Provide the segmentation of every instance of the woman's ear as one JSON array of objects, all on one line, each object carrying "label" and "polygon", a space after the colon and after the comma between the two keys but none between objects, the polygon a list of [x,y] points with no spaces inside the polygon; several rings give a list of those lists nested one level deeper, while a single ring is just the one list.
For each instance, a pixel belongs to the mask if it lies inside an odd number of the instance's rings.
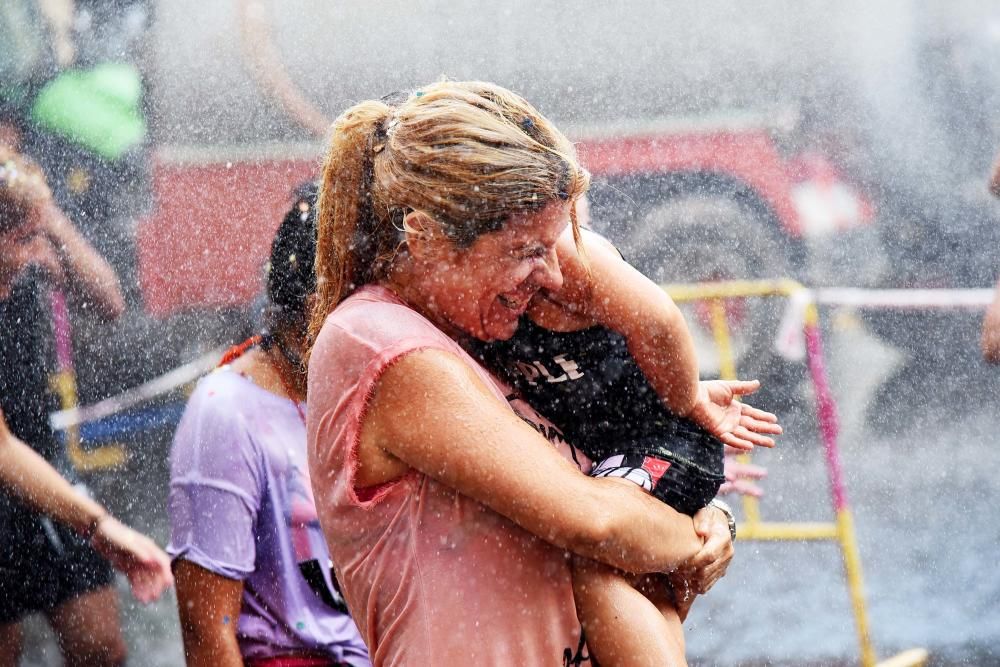
[{"label": "woman's ear", "polygon": [[424,213],[417,211],[411,211],[404,217],[402,226],[409,255],[415,259],[424,260],[436,258],[440,251],[441,242],[443,238],[437,223]]}]

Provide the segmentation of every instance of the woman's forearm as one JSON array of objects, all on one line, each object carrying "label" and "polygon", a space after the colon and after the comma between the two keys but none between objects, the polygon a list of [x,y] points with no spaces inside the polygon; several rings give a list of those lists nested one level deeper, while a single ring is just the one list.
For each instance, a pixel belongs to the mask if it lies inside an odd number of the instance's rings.
[{"label": "woman's forearm", "polygon": [[695,532],[692,518],[675,511],[643,491],[632,482],[610,478],[584,478],[588,483],[595,487],[595,505],[599,508],[594,515],[594,530],[583,534],[585,539],[568,546],[576,553],[631,573],[670,572],[695,555],[704,542]]},{"label": "woman's forearm", "polygon": [[83,534],[91,533],[99,520],[107,513],[98,503],[76,492],[73,488],[48,462],[20,440],[12,436],[8,436],[0,441],[0,481],[6,489],[39,511]]},{"label": "woman's forearm", "polygon": [[627,481],[586,477],[534,429],[491,394],[468,366],[453,355],[435,350],[413,352],[390,366],[381,377],[362,429],[359,458],[364,466],[371,452],[386,452],[411,467],[482,503],[540,538],[585,557],[633,572],[668,572],[695,554],[701,544],[690,518],[676,512]]}]

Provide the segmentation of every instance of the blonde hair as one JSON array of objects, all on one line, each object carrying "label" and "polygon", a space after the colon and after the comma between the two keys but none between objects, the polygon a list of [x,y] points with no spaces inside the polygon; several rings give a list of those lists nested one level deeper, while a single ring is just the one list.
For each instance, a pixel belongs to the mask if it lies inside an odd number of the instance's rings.
[{"label": "blonde hair", "polygon": [[358,287],[384,278],[405,237],[403,233],[405,214],[417,210],[432,219],[447,238],[460,247],[468,247],[482,234],[501,229],[511,216],[537,211],[554,201],[569,201],[574,238],[581,243],[574,202],[589,188],[589,173],[579,165],[573,145],[555,126],[518,95],[491,83],[443,81],[421,88],[396,105],[372,100],[351,107],[335,120],[330,145],[323,167],[317,211],[317,297],[310,326],[310,339],[314,341],[328,313]]},{"label": "blonde hair", "polygon": [[7,232],[23,224],[31,211],[49,199],[51,195],[42,171],[33,161],[0,143],[0,233]]}]

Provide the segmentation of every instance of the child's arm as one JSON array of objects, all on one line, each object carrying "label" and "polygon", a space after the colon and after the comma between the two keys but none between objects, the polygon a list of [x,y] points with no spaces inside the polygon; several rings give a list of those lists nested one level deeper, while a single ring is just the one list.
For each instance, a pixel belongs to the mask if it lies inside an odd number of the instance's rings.
[{"label": "child's arm", "polygon": [[546,310],[563,310],[616,331],[625,337],[631,354],[648,380],[670,411],[678,416],[690,418],[734,448],[749,450],[756,445],[770,447],[775,443],[766,434],[782,433],[775,416],[737,401],[739,397],[756,391],[760,384],[755,381],[721,381],[699,382],[697,358],[692,337],[680,310],[663,290],[627,263],[610,243],[595,233],[584,230],[586,258],[582,260],[568,231],[556,245],[565,284],[557,294],[543,295],[531,314],[545,320]]},{"label": "child's arm", "polygon": [[564,309],[578,314],[619,333],[627,340],[629,351],[650,383],[669,409],[676,415],[687,416],[699,400],[699,368],[693,340],[680,310],[663,290],[622,259],[616,249],[600,235],[584,230],[586,260],[581,259],[569,233],[564,234],[556,245],[565,286],[558,293],[548,297]]}]

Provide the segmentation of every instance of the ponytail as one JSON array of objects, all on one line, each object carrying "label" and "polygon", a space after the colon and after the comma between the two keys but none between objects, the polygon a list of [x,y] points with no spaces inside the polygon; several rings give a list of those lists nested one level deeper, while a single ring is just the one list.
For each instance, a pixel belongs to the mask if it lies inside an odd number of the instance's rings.
[{"label": "ponytail", "polygon": [[376,227],[372,203],[373,164],[376,135],[384,132],[384,126],[392,108],[378,101],[367,101],[352,107],[334,122],[329,151],[324,162],[316,213],[317,239],[315,266],[317,290],[309,328],[309,340],[314,342],[327,315],[358,286],[368,282],[365,278],[377,255],[375,241],[369,233]]}]

